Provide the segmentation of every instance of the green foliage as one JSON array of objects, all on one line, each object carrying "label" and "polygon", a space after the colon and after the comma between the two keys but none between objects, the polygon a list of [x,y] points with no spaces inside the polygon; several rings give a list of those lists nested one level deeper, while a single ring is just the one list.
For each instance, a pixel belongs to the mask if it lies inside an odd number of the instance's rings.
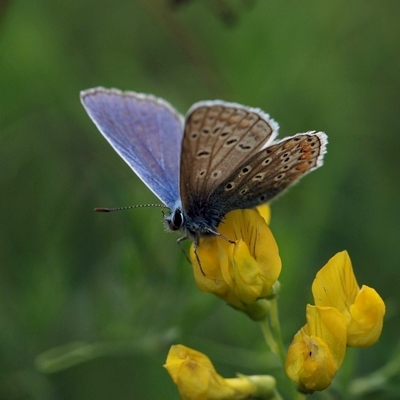
[{"label": "green foliage", "polygon": [[[281,137],[314,129],[324,131],[330,136],[325,166],[305,179],[272,206],[272,226],[283,262],[280,304],[283,335],[287,344],[305,321],[305,309],[314,275],[336,251],[348,249],[360,284],[372,285],[387,303],[387,315],[380,343],[362,352],[355,351],[335,381],[332,398],[374,399],[378,390],[380,399],[400,398],[399,374],[387,374],[389,381],[383,385],[368,386],[365,377],[384,367],[399,342],[399,230],[400,223],[398,178],[400,167],[400,112],[400,3],[394,0],[372,2],[339,0],[334,2],[192,0],[175,6],[165,0],[99,1],[16,0],[1,8],[0,67],[0,153],[1,157],[0,294],[0,398],[9,399],[176,399],[179,395],[162,366],[171,343],[184,343],[208,354],[223,376],[234,376],[236,372],[275,374],[277,365],[267,359],[260,327],[211,296],[197,291],[190,267],[175,242],[178,236],[164,233],[159,209],[141,209],[111,214],[93,214],[93,206],[119,206],[156,202],[154,197],[103,139],[80,105],[78,91],[98,85],[155,94],[168,100],[184,114],[194,101],[217,98],[262,108],[281,124]],[[71,353],[76,342],[84,342],[82,354]],[[313,398],[327,398],[323,392]]]}]

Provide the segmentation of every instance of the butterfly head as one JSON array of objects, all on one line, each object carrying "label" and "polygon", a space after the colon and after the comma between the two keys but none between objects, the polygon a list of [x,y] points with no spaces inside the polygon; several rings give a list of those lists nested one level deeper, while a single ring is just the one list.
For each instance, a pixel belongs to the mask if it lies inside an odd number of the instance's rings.
[{"label": "butterfly head", "polygon": [[190,225],[185,217],[184,213],[180,207],[176,207],[170,210],[169,214],[163,214],[164,222],[167,230],[172,231],[183,231],[183,236],[178,240],[178,244],[183,240],[190,239],[194,240],[196,246],[198,245],[199,239],[199,233],[194,229],[190,229]]},{"label": "butterfly head", "polygon": [[217,228],[219,223],[223,218],[222,214],[219,219],[212,219],[209,214],[204,215],[201,213],[191,216],[190,213],[184,212],[182,206],[178,206],[172,209],[168,215],[163,213],[164,221],[166,228],[171,231],[182,231],[184,236],[177,240],[179,242],[188,239],[193,240],[196,247],[199,243],[200,237],[204,237],[218,235]]},{"label": "butterfly head", "polygon": [[184,229],[185,221],[184,215],[181,209],[180,208],[176,208],[172,210],[171,211],[168,215],[164,214],[164,220],[167,228],[172,231],[176,231]]}]

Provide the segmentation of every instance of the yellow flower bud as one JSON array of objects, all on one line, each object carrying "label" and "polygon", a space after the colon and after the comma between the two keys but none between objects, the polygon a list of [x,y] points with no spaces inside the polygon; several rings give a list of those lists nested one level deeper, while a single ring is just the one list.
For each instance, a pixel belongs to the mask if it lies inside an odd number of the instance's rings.
[{"label": "yellow flower bud", "polygon": [[385,312],[385,305],[382,299],[374,289],[364,286],[360,289],[357,283],[348,253],[345,251],[338,253],[328,261],[328,262],[317,274],[312,286],[315,304],[321,306],[334,307],[346,317],[347,325],[347,346],[366,347],[372,345],[377,341],[381,333],[383,324],[383,319]]},{"label": "yellow flower bud", "polygon": [[346,345],[346,318],[335,309],[330,307],[322,307],[307,305],[307,324],[297,332],[288,350],[285,366],[286,373],[292,380],[296,382],[301,391],[306,392],[320,391],[325,389],[331,384],[332,380],[342,363],[345,355]]},{"label": "yellow flower bud", "polygon": [[174,345],[170,349],[165,366],[173,381],[177,386],[180,394],[184,400],[239,400],[246,399],[254,395],[261,395],[266,396],[272,394],[275,388],[275,378],[267,376],[254,376],[248,377],[241,375],[235,378],[226,379],[218,374],[208,357],[197,351],[182,345]]}]

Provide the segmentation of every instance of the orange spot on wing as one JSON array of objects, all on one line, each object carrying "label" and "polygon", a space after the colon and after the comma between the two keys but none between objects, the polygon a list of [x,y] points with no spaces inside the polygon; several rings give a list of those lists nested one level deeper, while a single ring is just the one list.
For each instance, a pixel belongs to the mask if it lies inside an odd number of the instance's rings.
[{"label": "orange spot on wing", "polygon": [[306,162],[304,162],[296,166],[296,169],[302,171],[307,170],[308,168],[308,163]]},{"label": "orange spot on wing", "polygon": [[311,158],[312,147],[309,144],[306,140],[302,140],[304,141],[300,142],[300,146],[303,153],[301,157],[299,158],[302,160],[306,160]]}]

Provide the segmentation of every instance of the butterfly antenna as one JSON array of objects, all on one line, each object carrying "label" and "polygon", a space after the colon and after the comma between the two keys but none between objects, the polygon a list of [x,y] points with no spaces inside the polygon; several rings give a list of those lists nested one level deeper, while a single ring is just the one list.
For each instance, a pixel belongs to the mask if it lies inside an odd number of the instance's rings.
[{"label": "butterfly antenna", "polygon": [[109,212],[125,210],[136,208],[147,207],[156,207],[169,208],[165,205],[161,204],[143,204],[141,205],[127,206],[123,207],[111,208],[95,208],[94,211],[97,212]]}]

